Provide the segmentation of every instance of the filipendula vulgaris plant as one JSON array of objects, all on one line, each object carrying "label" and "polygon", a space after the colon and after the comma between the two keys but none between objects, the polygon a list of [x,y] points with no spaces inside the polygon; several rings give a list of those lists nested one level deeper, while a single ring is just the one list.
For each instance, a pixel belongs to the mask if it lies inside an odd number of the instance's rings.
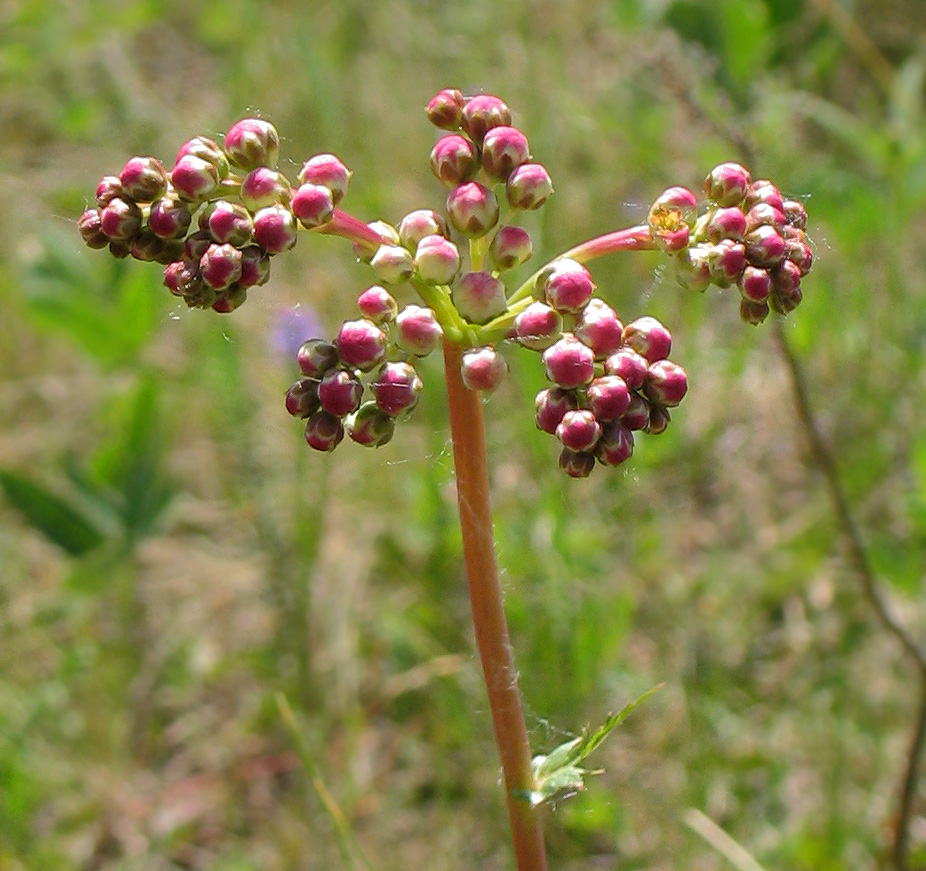
[{"label": "filipendula vulgaris plant", "polygon": [[[801,280],[812,266],[804,206],[735,162],[718,165],[706,176],[702,201],[687,187],[670,187],[653,202],[646,224],[614,231],[578,245],[543,265],[518,287],[505,283],[510,271],[532,258],[531,238],[517,222],[520,214],[543,207],[554,191],[550,175],[532,156],[527,139],[500,98],[445,89],[426,106],[429,121],[445,132],[430,152],[430,170],[448,190],[445,214],[428,209],[412,210],[395,225],[361,220],[341,208],[353,173],[332,153],[311,156],[292,183],[278,168],[279,135],[271,123],[250,117],[233,124],[222,144],[200,135],[182,145],[170,172],[154,157],[132,157],[117,176],[104,176],[96,190],[96,203],[77,222],[87,246],[164,264],[164,285],[191,307],[231,313],[270,278],[271,259],[295,246],[300,229],[347,239],[373,282],[358,295],[358,316],[343,323],[334,339],[309,336],[297,353],[300,376],[285,394],[286,411],[305,422],[305,441],[318,452],[334,451],[346,434],[360,446],[382,447],[417,403],[422,386],[416,361],[443,348],[464,555],[477,643],[483,665],[519,871],[543,870],[547,863],[536,807],[560,793],[582,788],[582,761],[636,702],[597,729],[532,760],[502,604],[492,525],[481,394],[495,390],[509,370],[499,347],[512,344],[537,353],[550,385],[535,398],[535,425],[560,442],[559,466],[573,478],[628,461],[638,434],[660,435],[688,390],[686,371],[670,358],[671,334],[657,319],[643,315],[625,323],[598,292],[587,262],[615,251],[661,250],[669,257],[680,285],[701,292],[711,285],[739,289],[741,318],[751,324],[760,324],[772,311],[785,316],[802,301]],[[400,308],[393,291],[405,286],[417,300]]]}]

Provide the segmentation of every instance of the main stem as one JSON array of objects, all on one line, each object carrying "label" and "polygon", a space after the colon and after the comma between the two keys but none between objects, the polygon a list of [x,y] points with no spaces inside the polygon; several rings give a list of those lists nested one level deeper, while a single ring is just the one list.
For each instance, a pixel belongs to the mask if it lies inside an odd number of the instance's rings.
[{"label": "main stem", "polygon": [[476,640],[483,668],[497,745],[501,761],[518,871],[546,871],[547,866],[542,832],[536,811],[524,796],[532,789],[531,754],[505,616],[496,560],[481,395],[465,388],[459,371],[464,348],[445,340],[444,355],[456,477],[456,485],[464,555]]}]

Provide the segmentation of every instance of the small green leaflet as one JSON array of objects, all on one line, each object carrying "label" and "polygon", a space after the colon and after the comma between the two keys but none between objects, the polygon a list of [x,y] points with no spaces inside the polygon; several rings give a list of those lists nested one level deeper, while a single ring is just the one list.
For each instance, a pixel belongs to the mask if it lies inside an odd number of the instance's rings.
[{"label": "small green leaflet", "polygon": [[536,755],[531,762],[534,784],[532,791],[519,793],[520,797],[526,798],[534,808],[559,796],[566,797],[584,789],[584,776],[602,772],[585,769],[580,764],[600,745],[613,729],[631,713],[664,685],[660,683],[627,705],[616,714],[609,714],[604,723],[592,733],[585,728],[581,735],[554,748],[548,755]]}]

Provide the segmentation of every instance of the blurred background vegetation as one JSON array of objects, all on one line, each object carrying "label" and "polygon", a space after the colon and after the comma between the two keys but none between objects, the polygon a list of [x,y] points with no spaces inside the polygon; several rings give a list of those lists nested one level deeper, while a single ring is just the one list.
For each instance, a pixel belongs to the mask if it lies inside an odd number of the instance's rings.
[{"label": "blurred background vegetation", "polygon": [[[348,207],[369,221],[441,204],[443,192],[426,168],[434,134],[421,109],[442,86],[500,94],[511,106],[558,191],[530,228],[542,259],[594,234],[641,221],[652,198],[671,183],[696,187],[713,163],[752,151],[754,173],[805,199],[818,261],[784,333],[805,369],[810,401],[830,445],[879,581],[915,637],[925,637],[926,407],[926,20],[920,0],[612,0],[608,2],[334,0],[309,3],[6,0],[0,17],[0,403],[0,869],[279,871],[339,867],[335,837],[273,702],[285,692],[327,786],[376,869],[504,869],[511,863],[490,722],[470,635],[439,361],[424,364],[425,396],[391,445],[371,453],[348,443],[328,458],[309,452],[280,401],[296,370],[287,347],[350,316],[365,281],[346,245],[310,235],[274,266],[273,280],[232,317],[183,310],[160,284],[160,269],[83,249],[74,226],[100,178],[139,153],[171,161],[180,143],[198,133],[219,137],[238,117],[257,110],[277,124],[291,176],[311,153],[335,150],[355,172]],[[697,808],[768,869],[869,869],[885,860],[917,704],[916,674],[863,596],[795,407],[791,383],[771,328],[742,325],[729,292],[689,297],[665,277],[656,254],[619,256],[592,267],[603,296],[628,319],[649,312],[669,324],[693,387],[665,436],[643,439],[629,469],[575,483],[558,472],[554,442],[533,428],[531,399],[544,380],[535,354],[511,353],[513,377],[487,404],[497,529],[512,633],[535,751],[550,747],[662,680],[667,686],[625,723],[593,760],[606,770],[587,790],[545,814],[552,869],[722,869],[727,861],[685,822]],[[926,805],[915,801],[910,832],[913,866],[926,862]]]}]

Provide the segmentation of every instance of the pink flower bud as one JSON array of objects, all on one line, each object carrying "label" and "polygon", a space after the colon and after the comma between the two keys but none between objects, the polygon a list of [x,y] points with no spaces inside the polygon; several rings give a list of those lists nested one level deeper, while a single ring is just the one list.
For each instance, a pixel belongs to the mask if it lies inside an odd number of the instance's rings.
[{"label": "pink flower bud", "polygon": [[210,205],[200,220],[200,226],[210,232],[212,239],[219,243],[228,243],[240,248],[249,243],[253,235],[253,221],[247,209],[242,205],[220,200]]},{"label": "pink flower bud", "polygon": [[233,125],[225,136],[225,151],[231,163],[240,169],[247,171],[260,167],[276,168],[278,162],[279,146],[279,136],[273,125],[263,119],[255,118],[245,118]]},{"label": "pink flower bud", "polygon": [[[380,220],[369,222],[367,226],[385,241],[387,239],[391,244],[400,245],[400,240],[396,228],[389,224]],[[379,246],[366,241],[357,241],[352,244],[353,250],[359,261],[365,263],[370,263]]]},{"label": "pink flower bud", "polygon": [[240,190],[240,198],[243,205],[251,212],[255,212],[262,208],[276,204],[290,205],[292,198],[292,190],[288,179],[281,173],[276,170],[265,167],[258,167],[248,173],[242,182]]},{"label": "pink flower bud", "polygon": [[762,268],[770,268],[779,264],[785,258],[785,242],[773,226],[763,225],[750,232],[744,239],[746,258],[751,265]]},{"label": "pink flower bud", "polygon": [[687,375],[682,367],[668,360],[660,360],[650,365],[644,386],[645,395],[653,403],[667,407],[673,407],[679,404],[686,393],[688,388]]},{"label": "pink flower bud", "polygon": [[563,325],[563,319],[559,312],[544,303],[538,301],[530,304],[516,316],[514,324],[517,338],[520,344],[533,350],[540,351],[549,347],[561,337]]},{"label": "pink flower bud", "polygon": [[743,207],[746,213],[759,203],[765,203],[770,205],[782,212],[784,211],[783,199],[778,188],[768,180],[757,180],[751,184],[748,189]]},{"label": "pink flower bud", "polygon": [[763,303],[767,300],[772,287],[772,280],[768,270],[747,266],[744,271],[738,283],[742,297],[756,303]]},{"label": "pink flower bud", "polygon": [[109,238],[103,233],[101,225],[101,210],[97,208],[86,210],[78,220],[77,225],[81,236],[85,244],[92,249],[101,249],[105,247],[109,244]]},{"label": "pink flower bud", "polygon": [[241,264],[242,258],[241,251],[229,244],[210,244],[200,259],[200,272],[204,281],[211,287],[218,291],[225,290],[238,280],[241,274]]},{"label": "pink flower bud", "polygon": [[247,299],[247,290],[238,284],[235,284],[219,296],[212,304],[211,308],[218,313],[230,313],[238,309]]},{"label": "pink flower bud", "polygon": [[164,284],[174,296],[186,296],[194,294],[203,283],[198,267],[198,261],[194,263],[185,262],[177,260],[167,265],[164,271]]},{"label": "pink flower bud", "polygon": [[503,283],[487,272],[469,272],[461,276],[452,292],[453,302],[458,311],[464,318],[472,323],[484,323],[503,313],[507,307],[505,288]]},{"label": "pink flower bud", "polygon": [[577,409],[566,413],[557,427],[556,436],[565,447],[577,452],[584,452],[589,451],[594,447],[601,435],[601,427],[592,411],[587,409]]},{"label": "pink flower bud", "polygon": [[641,354],[629,347],[623,347],[607,358],[604,364],[604,370],[606,374],[620,377],[631,391],[642,387],[648,370],[648,362]]},{"label": "pink flower bud", "polygon": [[430,122],[440,128],[450,130],[459,129],[461,122],[464,98],[461,92],[455,89],[444,89],[432,98],[427,107],[427,114]]},{"label": "pink flower bud", "polygon": [[520,265],[528,260],[532,253],[532,245],[529,233],[522,227],[511,225],[499,227],[493,238],[489,253],[495,268],[500,271],[513,268]]},{"label": "pink flower bud", "polygon": [[297,243],[297,229],[296,220],[292,212],[280,203],[261,209],[254,217],[254,239],[268,254],[276,254],[291,248]]},{"label": "pink flower bud", "polygon": [[202,230],[191,234],[184,240],[184,258],[197,263],[208,248],[213,242],[211,235],[207,230]]},{"label": "pink flower bud", "polygon": [[334,213],[334,203],[331,190],[327,186],[306,182],[301,185],[294,194],[292,201],[292,209],[295,216],[306,229],[314,229],[330,222]]},{"label": "pink flower bud", "polygon": [[398,305],[394,297],[383,287],[374,285],[363,292],[358,298],[358,306],[367,319],[378,325],[393,322],[398,312]]},{"label": "pink flower bud", "polygon": [[767,225],[773,227],[780,233],[786,224],[785,216],[783,212],[774,206],[768,203],[760,202],[753,206],[745,216],[747,232],[751,232],[760,226]]},{"label": "pink flower bud", "polygon": [[143,228],[132,240],[130,244],[130,253],[132,257],[138,260],[146,262],[152,262],[157,260],[163,255],[165,243],[148,228]]},{"label": "pink flower bud", "polygon": [[111,256],[117,259],[122,259],[127,258],[130,254],[130,245],[128,241],[115,240],[109,241],[108,249]]},{"label": "pink flower bud", "polygon": [[751,175],[746,168],[737,163],[728,162],[716,166],[706,177],[704,187],[707,197],[721,207],[740,206],[744,201],[748,188],[751,183]]},{"label": "pink flower bud", "polygon": [[113,199],[102,209],[100,219],[100,228],[107,238],[112,241],[129,243],[140,231],[142,222],[142,215],[141,211],[134,201],[118,198]]},{"label": "pink flower bud", "polygon": [[512,171],[530,159],[529,145],[526,136],[517,128],[506,126],[499,126],[491,129],[486,133],[482,145],[481,163],[484,171],[491,182],[505,182]]},{"label": "pink flower bud", "polygon": [[336,345],[341,361],[362,371],[369,371],[384,360],[387,341],[385,333],[373,323],[364,319],[347,321],[342,324],[336,339]]},{"label": "pink flower bud", "polygon": [[230,167],[227,156],[220,146],[213,140],[204,136],[198,136],[185,143],[179,150],[175,163],[179,162],[185,155],[190,154],[200,158],[213,165],[217,170],[221,180],[228,176]]},{"label": "pink flower bud", "polygon": [[426,356],[435,350],[444,334],[431,309],[415,305],[408,305],[397,315],[396,324],[395,341],[399,348],[407,353],[417,356]]},{"label": "pink flower bud", "polygon": [[587,391],[587,401],[590,409],[599,421],[619,420],[626,412],[630,402],[630,392],[626,383],[621,377],[614,375],[606,375],[593,380]]},{"label": "pink flower bud", "polygon": [[567,259],[561,259],[553,262],[544,276],[543,293],[546,302],[561,313],[576,313],[582,310],[593,296],[596,287],[588,270],[579,262]]},{"label": "pink flower bud", "polygon": [[470,238],[478,238],[483,236],[497,224],[499,216],[499,208],[497,200],[493,192],[477,182],[466,182],[455,187],[447,197],[447,210],[451,224],[458,230]]},{"label": "pink flower bud", "polygon": [[124,196],[141,203],[149,203],[163,196],[167,190],[168,176],[161,162],[152,157],[133,157],[127,162],[120,175],[120,182]]},{"label": "pink flower bud", "polygon": [[308,183],[322,186],[328,189],[333,205],[339,204],[347,192],[352,173],[336,155],[324,153],[313,156],[304,164],[297,177],[298,182],[302,185]]},{"label": "pink flower bud", "polygon": [[149,215],[148,224],[152,231],[159,237],[163,239],[180,239],[187,233],[192,221],[191,211],[187,205],[166,197],[158,200],[152,204]]},{"label": "pink flower bud", "polygon": [[321,407],[330,414],[340,418],[354,411],[359,407],[363,391],[363,385],[358,378],[348,370],[341,367],[337,367],[326,372],[318,386],[318,396]]},{"label": "pink flower bud", "polygon": [[671,252],[680,250],[687,246],[689,240],[690,228],[695,219],[697,202],[693,192],[683,187],[676,186],[667,189],[656,199],[649,212],[648,221],[651,237],[663,250]]},{"label": "pink flower bud", "polygon": [[125,196],[122,187],[121,182],[118,176],[104,176],[99,183],[95,193],[97,205],[102,208],[106,206],[113,198]]},{"label": "pink flower bud", "polygon": [[781,295],[787,296],[791,296],[799,286],[802,275],[800,268],[794,263],[788,260],[785,260],[770,271],[774,291]]},{"label": "pink flower bud", "polygon": [[668,426],[671,420],[669,410],[663,406],[657,405],[651,405],[649,420],[644,430],[647,434],[654,435],[658,435],[664,432]]},{"label": "pink flower bud", "polygon": [[392,439],[395,431],[395,420],[376,406],[375,402],[370,401],[363,404],[347,420],[347,432],[353,441],[365,447],[379,447],[384,445]]},{"label": "pink flower bud", "polygon": [[215,165],[193,154],[185,154],[178,160],[171,173],[171,182],[176,192],[182,199],[192,202],[198,202],[207,198],[216,191],[220,183],[220,177],[219,172]]},{"label": "pink flower bud", "polygon": [[800,229],[805,229],[807,220],[807,212],[802,202],[794,200],[784,200],[782,208],[787,224]]},{"label": "pink flower bud", "polygon": [[671,349],[671,334],[656,318],[646,316],[635,320],[625,327],[622,336],[624,343],[641,355],[651,364],[667,357]]},{"label": "pink flower bud", "polygon": [[475,391],[492,392],[500,385],[508,371],[508,364],[495,348],[487,346],[468,350],[463,354],[461,362],[461,372],[462,380],[467,389]]},{"label": "pink flower bud", "polygon": [[439,139],[433,148],[430,155],[430,165],[433,173],[441,181],[451,186],[460,184],[469,179],[479,166],[478,152],[472,143],[462,135],[454,134]]},{"label": "pink flower bud", "polygon": [[593,453],[581,452],[577,452],[564,447],[559,458],[559,467],[571,477],[576,478],[583,478],[588,476],[594,468],[595,462],[595,456]]},{"label": "pink flower bud", "polygon": [[747,231],[747,219],[739,208],[733,207],[719,208],[709,214],[705,229],[707,240],[716,243],[725,238],[740,242]]},{"label": "pink flower bud", "polygon": [[304,418],[316,412],[320,406],[318,398],[318,383],[315,379],[303,378],[295,382],[287,391],[285,398],[285,408],[291,416]]},{"label": "pink flower bud", "polygon": [[378,408],[388,415],[395,416],[411,410],[417,403],[419,394],[423,386],[422,382],[413,366],[405,362],[389,362],[383,366],[372,386]]},{"label": "pink flower bud", "polygon": [[627,426],[618,421],[608,421],[603,425],[602,432],[595,449],[595,455],[601,464],[607,466],[618,466],[631,457],[634,449],[634,439],[633,434]]},{"label": "pink flower bud", "polygon": [[399,237],[402,245],[408,249],[414,254],[419,243],[426,237],[434,235],[447,237],[448,227],[443,217],[433,210],[427,209],[420,209],[407,214],[402,220],[398,228]]},{"label": "pink flower bud", "polygon": [[785,239],[785,249],[787,259],[798,267],[802,276],[807,274],[811,269],[813,262],[813,252],[803,239]]},{"label": "pink flower bud", "polygon": [[406,248],[396,245],[380,245],[370,262],[379,280],[388,284],[398,284],[408,280],[415,271],[414,259],[411,254]]},{"label": "pink flower bud", "polygon": [[535,210],[542,206],[553,193],[552,181],[545,167],[537,163],[523,163],[512,172],[508,177],[506,185],[506,197],[512,209],[519,210]]},{"label": "pink flower bud", "polygon": [[592,349],[596,360],[602,360],[619,349],[621,345],[624,326],[618,318],[614,310],[601,299],[592,298],[577,317],[573,332],[577,338]]},{"label": "pink flower bud", "polygon": [[719,287],[724,288],[738,281],[747,264],[745,245],[729,239],[721,239],[718,243],[708,248],[708,264],[712,282]]},{"label": "pink flower bud", "polygon": [[297,354],[297,362],[303,374],[312,379],[319,380],[339,362],[338,351],[334,344],[320,339],[308,339],[300,348]]},{"label": "pink flower bud", "polygon": [[704,245],[693,245],[676,253],[673,259],[676,279],[679,285],[695,292],[704,292],[711,282],[711,278],[708,255],[710,246]]},{"label": "pink flower bud", "polygon": [[594,356],[592,350],[569,333],[565,335],[543,352],[543,361],[548,378],[562,388],[569,389],[585,386],[591,382],[594,376]]},{"label": "pink flower bud", "polygon": [[241,275],[238,281],[239,285],[243,287],[261,286],[269,280],[270,274],[270,256],[257,245],[251,245],[242,249]]},{"label": "pink flower bud", "polygon": [[773,310],[782,315],[786,315],[798,306],[802,300],[803,296],[801,289],[798,285],[790,291],[780,290],[774,286],[768,302]]},{"label": "pink flower bud", "polygon": [[344,428],[340,418],[320,409],[308,418],[305,429],[305,439],[311,448],[324,452],[329,452],[335,449],[344,437]]},{"label": "pink flower bud", "polygon": [[512,119],[510,109],[500,98],[490,95],[478,95],[466,101],[462,110],[461,123],[465,132],[477,145],[481,144],[487,132],[492,128],[510,125]]},{"label": "pink flower bud", "polygon": [[632,393],[627,410],[621,419],[621,423],[630,430],[635,431],[644,429],[648,425],[650,414],[650,405],[639,393]]},{"label": "pink flower bud", "polygon": [[769,306],[767,302],[758,302],[744,297],[741,301],[740,306],[740,313],[741,319],[750,324],[757,325],[763,322],[767,317],[769,313]]},{"label": "pink flower bud", "polygon": [[539,430],[555,435],[558,426],[567,412],[577,408],[577,402],[574,392],[564,390],[558,387],[554,387],[539,391],[535,398],[535,421]]},{"label": "pink flower bud", "polygon": [[414,263],[420,277],[426,282],[445,285],[450,283],[456,275],[460,267],[460,255],[457,247],[454,243],[440,235],[432,235],[422,238],[417,245]]}]

